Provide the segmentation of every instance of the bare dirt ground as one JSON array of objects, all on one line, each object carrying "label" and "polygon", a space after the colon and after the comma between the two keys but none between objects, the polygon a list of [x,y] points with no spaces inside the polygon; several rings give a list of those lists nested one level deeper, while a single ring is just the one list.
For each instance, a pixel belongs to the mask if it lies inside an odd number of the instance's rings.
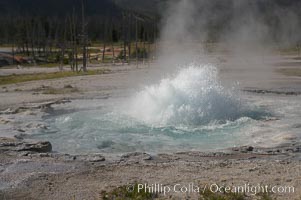
[{"label": "bare dirt ground", "polygon": [[[50,152],[50,143],[39,143],[13,138],[15,134],[5,132],[1,129],[0,136],[5,137],[0,139],[0,199],[101,199],[103,190],[109,191],[118,186],[134,183],[163,184],[171,187],[176,184],[187,185],[194,183],[201,186],[216,184],[222,185],[239,186],[244,184],[277,186],[279,188],[289,186],[294,187],[294,192],[278,192],[270,195],[278,199],[301,199],[301,146],[300,141],[290,142],[281,146],[267,149],[242,147],[225,151],[227,153],[216,153],[187,152],[171,154],[162,154],[154,156],[142,153],[138,153],[125,155],[118,159],[105,158],[101,155],[68,155]],[[109,98],[115,95],[124,95],[134,92],[145,84],[159,78],[159,76],[146,76],[150,74],[160,74],[160,68],[144,66],[123,65],[125,66],[106,66],[102,68],[109,68],[111,73],[102,75],[71,77],[55,80],[34,81],[4,86],[0,86],[0,110],[5,111],[0,114],[0,123],[6,125],[12,122],[6,120],[2,115],[17,115],[38,116],[45,106],[51,106],[45,102],[55,103],[61,100]],[[282,57],[280,58],[266,58],[262,64],[242,59],[238,61],[230,61],[225,57],[220,64],[222,81],[226,84],[234,80],[239,81],[241,89],[247,89],[253,92],[263,91],[278,92],[289,91],[296,96],[301,90],[301,78],[297,76],[287,76],[275,71],[280,68],[293,68],[301,68],[301,62],[296,64],[296,60],[291,57]],[[195,199],[199,198],[199,193],[180,193],[172,192],[167,195],[159,194],[160,199]],[[26,69],[0,69],[0,75],[28,73]],[[39,68],[27,70],[38,72],[48,72],[56,69]],[[77,92],[61,92],[67,85],[77,89]],[[46,88],[55,88],[58,92],[54,94],[45,93]],[[248,199],[255,199],[259,197],[250,195]]]},{"label": "bare dirt ground", "polygon": [[[296,159],[296,154],[288,150],[281,153],[275,153],[279,150],[254,150],[254,152],[246,152],[242,151],[227,153],[212,153],[206,154],[198,152],[190,152],[167,155],[162,154],[152,157],[146,154],[130,154],[125,156],[119,160],[113,161],[109,159],[105,161],[96,156],[78,156],[60,155],[48,153],[37,153],[24,151],[20,153],[1,153],[1,159],[2,169],[0,181],[1,181],[1,195],[2,199],[101,199],[101,195],[102,191],[109,191],[118,186],[131,184],[136,182],[142,184],[162,184],[172,187],[177,184],[187,186],[192,183],[200,187],[209,187],[214,184],[229,186],[241,186],[247,184],[251,186],[266,185],[273,187],[294,187],[295,191],[291,192],[272,194],[272,196],[281,199],[300,199],[300,169],[300,156]],[[175,192],[171,192],[165,195],[159,194],[161,199],[196,199],[200,196],[198,193],[188,192],[180,194]],[[250,195],[250,199],[255,199],[255,196]]]}]

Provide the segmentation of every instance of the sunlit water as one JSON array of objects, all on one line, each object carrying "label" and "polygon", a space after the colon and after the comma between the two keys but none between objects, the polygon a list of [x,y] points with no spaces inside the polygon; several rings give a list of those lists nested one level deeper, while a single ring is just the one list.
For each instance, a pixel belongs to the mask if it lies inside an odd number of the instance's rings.
[{"label": "sunlit water", "polygon": [[[278,134],[294,132],[294,116],[300,113],[293,113],[289,115],[274,104],[264,105],[258,96],[249,97],[242,95],[234,88],[224,88],[219,82],[217,70],[212,65],[200,66],[192,64],[180,70],[174,75],[164,79],[160,83],[147,87],[132,97],[124,98],[113,98],[102,100],[77,100],[68,105],[58,106],[43,120],[49,125],[48,129],[35,131],[32,137],[52,141],[54,151],[69,153],[89,153],[96,152],[112,154],[120,154],[131,152],[166,153],[184,151],[197,151],[219,150],[236,146],[266,143],[274,138],[280,141]],[[267,121],[275,117],[288,117],[281,121]]]}]

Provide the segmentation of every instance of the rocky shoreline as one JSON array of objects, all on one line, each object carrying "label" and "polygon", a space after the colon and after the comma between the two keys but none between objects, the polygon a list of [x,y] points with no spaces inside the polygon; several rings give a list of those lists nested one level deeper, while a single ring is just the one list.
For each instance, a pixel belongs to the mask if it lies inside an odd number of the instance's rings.
[{"label": "rocky shoreline", "polygon": [[[301,195],[300,191],[301,153],[301,143],[296,143],[268,149],[249,147],[242,147],[230,149],[220,152],[205,153],[201,152],[180,152],[172,154],[165,154],[151,155],[139,152],[122,155],[119,159],[106,158],[100,154],[76,155],[53,153],[49,142],[6,138],[0,138],[0,195],[1,199],[73,199],[98,199],[103,191],[109,191],[117,187],[133,183],[159,183],[167,185],[193,183],[202,185],[206,183],[227,184],[252,184],[289,185],[295,187],[295,192],[287,194],[280,193],[271,195],[279,199],[299,199]],[[171,193],[168,198],[174,199],[185,198],[195,199],[200,194],[183,194]],[[160,199],[166,199],[165,195],[159,194]]]}]

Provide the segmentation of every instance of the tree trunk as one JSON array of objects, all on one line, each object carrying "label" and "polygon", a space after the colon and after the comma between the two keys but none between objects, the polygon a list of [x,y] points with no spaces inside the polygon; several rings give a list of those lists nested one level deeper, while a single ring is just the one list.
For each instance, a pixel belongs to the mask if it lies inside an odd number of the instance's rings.
[{"label": "tree trunk", "polygon": [[82,43],[83,59],[83,71],[86,72],[87,70],[87,44],[86,44],[87,42],[85,26],[86,26],[85,17],[85,13],[84,0],[82,0]]},{"label": "tree trunk", "polygon": [[15,63],[14,61],[15,57],[14,42],[14,39],[13,38],[12,47],[12,65],[16,64]]},{"label": "tree trunk", "polygon": [[123,24],[122,22],[123,26],[123,41],[124,39],[123,44],[123,64],[127,62],[127,47],[126,49],[127,42],[127,38],[126,23],[126,15],[127,14],[123,13]]},{"label": "tree trunk", "polygon": [[115,64],[115,55],[114,42],[112,42],[112,62],[114,66]]},{"label": "tree trunk", "polygon": [[143,66],[145,64],[146,56],[146,29],[144,29],[143,36]]},{"label": "tree trunk", "polygon": [[135,49],[136,61],[136,65],[138,69],[138,20],[136,17],[136,26],[135,24],[136,28],[135,33],[136,31],[135,35],[136,33],[135,40]]},{"label": "tree trunk", "polygon": [[104,40],[103,42],[103,46],[102,59],[102,63],[104,63],[105,59],[106,46],[106,42]]},{"label": "tree trunk", "polygon": [[132,20],[132,16],[133,15],[129,14],[128,29],[128,63],[130,66],[131,56],[131,34]]}]

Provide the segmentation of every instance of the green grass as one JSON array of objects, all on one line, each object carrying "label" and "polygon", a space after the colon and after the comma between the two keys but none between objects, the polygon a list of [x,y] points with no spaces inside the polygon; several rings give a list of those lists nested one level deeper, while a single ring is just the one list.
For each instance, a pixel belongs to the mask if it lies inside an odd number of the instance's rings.
[{"label": "green grass", "polygon": [[79,92],[79,89],[77,88],[48,88],[46,89],[45,89],[41,92],[44,94],[49,94],[54,95],[63,94],[74,93]]},{"label": "green grass", "polygon": [[274,200],[274,198],[272,198],[269,194],[265,193],[261,194],[258,194],[259,197],[260,195],[260,200]]},{"label": "green grass", "polygon": [[[103,200],[144,200],[165,199],[171,199],[165,197],[142,190],[143,191],[138,192],[138,184],[134,184],[131,187],[127,186],[121,186],[116,188],[109,192],[105,191],[101,191],[99,198]],[[273,198],[267,193],[262,193],[258,194],[255,196],[248,196],[245,194],[229,193],[223,192],[225,193],[214,193],[209,190],[205,190],[200,192],[199,200],[248,200],[252,199],[261,200],[275,200],[275,198]],[[76,199],[74,196],[72,199]]]},{"label": "green grass", "polygon": [[[204,191],[206,192],[201,192],[200,195],[201,195],[199,199],[200,200],[248,200],[250,199],[247,195],[239,193],[231,193],[233,192],[228,193],[224,192],[225,193],[214,193],[208,190]],[[270,194],[266,193],[259,193],[261,194],[257,194],[255,199],[259,200],[273,200],[275,199],[271,197]],[[251,198],[252,199],[254,199],[255,198]]]},{"label": "green grass", "polygon": [[44,64],[39,64],[36,66],[48,68],[59,67],[60,65],[60,63],[42,63]]},{"label": "green grass", "polygon": [[201,193],[201,197],[198,199],[203,200],[247,200],[245,195],[244,194],[228,193],[214,193],[208,190],[207,190],[203,193]]},{"label": "green grass", "polygon": [[78,72],[68,71],[49,73],[44,73],[30,74],[16,75],[0,76],[0,85],[14,84],[19,83],[31,81],[41,80],[54,79],[62,78],[67,77],[79,76],[92,75],[96,75],[103,74],[109,71],[110,70],[90,70],[86,72]]},{"label": "green grass", "polygon": [[279,69],[277,70],[278,72],[287,76],[301,76],[301,69],[299,68],[284,68],[286,69],[282,68],[284,69]]},{"label": "green grass", "polygon": [[[38,67],[53,68],[57,68],[62,64],[58,63],[55,63],[51,62],[49,63],[45,63],[34,65],[31,64],[29,65],[26,66],[32,67]],[[63,64],[63,68],[70,68],[70,65],[68,64]],[[78,61],[78,65],[82,65],[82,61]],[[23,65],[25,66],[27,65]]]},{"label": "green grass", "polygon": [[292,46],[292,47],[283,48],[279,49],[280,53],[286,55],[295,55],[300,53],[300,49],[296,46]]},{"label": "green grass", "polygon": [[131,187],[129,192],[129,186],[122,186],[117,188],[110,192],[103,191],[101,194],[101,198],[104,200],[152,200],[156,198],[157,196],[157,195],[147,192],[146,192],[143,190],[139,192],[138,191],[138,184],[135,184]]},{"label": "green grass", "polygon": [[[37,67],[46,68],[58,68],[60,64],[58,63],[50,63],[36,64],[32,64],[24,63],[26,64],[21,64],[22,67],[25,68]],[[5,65],[7,66],[2,66],[1,69],[8,69],[17,68],[18,65]],[[69,65],[68,68],[70,68]]]}]

